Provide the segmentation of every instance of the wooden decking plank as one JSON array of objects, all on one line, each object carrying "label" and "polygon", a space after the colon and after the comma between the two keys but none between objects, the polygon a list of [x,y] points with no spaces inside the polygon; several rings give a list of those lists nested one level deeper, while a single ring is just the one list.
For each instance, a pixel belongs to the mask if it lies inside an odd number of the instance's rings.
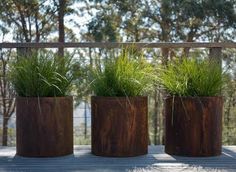
[{"label": "wooden decking plank", "polygon": [[90,146],[75,146],[74,151],[74,155],[67,156],[54,158],[27,158],[23,157],[15,156],[15,148],[9,147],[0,147],[0,171],[47,171],[98,171],[132,171],[136,172],[163,171],[163,172],[170,171],[214,171],[221,172],[225,171],[227,172],[236,171],[236,146],[226,146],[223,148],[223,152],[221,156],[213,157],[207,157],[197,158],[189,157],[171,156],[164,153],[164,146],[150,146],[148,155],[126,158],[117,158],[101,157],[95,156],[90,153]]}]

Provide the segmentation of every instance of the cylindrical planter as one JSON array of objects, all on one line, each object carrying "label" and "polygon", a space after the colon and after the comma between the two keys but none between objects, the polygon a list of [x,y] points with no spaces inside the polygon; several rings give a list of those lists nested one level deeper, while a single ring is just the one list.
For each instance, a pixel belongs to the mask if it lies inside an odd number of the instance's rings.
[{"label": "cylindrical planter", "polygon": [[165,108],[164,106],[166,121],[165,144],[165,152],[172,155],[189,156],[216,156],[221,154],[222,138],[222,121],[223,101],[222,97],[169,97],[165,99]]},{"label": "cylindrical planter", "polygon": [[67,155],[73,153],[73,97],[22,97],[17,97],[16,100],[16,147],[17,155],[21,156],[32,157],[51,157]]},{"label": "cylindrical planter", "polygon": [[147,97],[99,97],[95,96],[91,98],[92,118],[92,153],[99,156],[125,157],[142,155],[147,154],[148,150],[148,120],[147,115],[148,111],[147,102]]}]

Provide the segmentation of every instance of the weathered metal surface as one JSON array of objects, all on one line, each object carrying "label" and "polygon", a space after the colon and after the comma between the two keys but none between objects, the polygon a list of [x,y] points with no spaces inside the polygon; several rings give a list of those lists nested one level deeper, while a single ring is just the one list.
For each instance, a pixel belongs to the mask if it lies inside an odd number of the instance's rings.
[{"label": "weathered metal surface", "polygon": [[17,135],[16,139],[17,149],[17,155],[31,157],[46,157],[67,155],[73,153],[73,97],[49,97],[31,98],[17,97],[16,102],[16,129]]},{"label": "weathered metal surface", "polygon": [[215,157],[204,157],[198,158],[194,157],[190,157],[172,156],[164,153],[164,146],[150,146],[149,149],[148,154],[143,156],[123,158],[106,157],[92,156],[90,146],[81,146],[75,146],[74,151],[74,155],[72,155],[54,158],[27,158],[15,156],[15,148],[11,147],[0,147],[0,171],[3,172],[67,172],[75,172],[136,172],[236,172],[236,165],[235,161],[236,157],[236,146],[224,146],[222,150],[222,155]]},{"label": "weathered metal surface", "polygon": [[222,128],[222,117],[223,101],[222,97],[175,97],[174,100],[172,96],[165,99],[165,106],[164,104],[166,121],[165,144],[165,152],[172,155],[193,156],[216,156],[221,154]]},{"label": "weathered metal surface", "polygon": [[130,156],[134,156],[146,154],[148,150],[148,121],[147,114],[148,110],[147,103],[147,97],[95,97],[97,96],[91,98],[92,116],[92,153],[96,155],[103,156],[116,156],[121,157]]}]

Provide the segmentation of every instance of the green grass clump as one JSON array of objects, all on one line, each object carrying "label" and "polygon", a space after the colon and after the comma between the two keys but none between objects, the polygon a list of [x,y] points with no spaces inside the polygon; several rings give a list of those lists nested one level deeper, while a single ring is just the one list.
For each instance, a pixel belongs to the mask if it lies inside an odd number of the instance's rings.
[{"label": "green grass clump", "polygon": [[187,59],[185,58],[181,60],[175,60],[166,67],[162,67],[159,71],[159,82],[163,87],[170,95],[183,96],[217,96],[221,94],[221,90],[223,85],[223,77],[222,70],[215,61],[206,60],[192,59]]},{"label": "green grass clump", "polygon": [[140,52],[135,51],[131,48],[132,49],[123,49],[121,53],[118,57],[113,57],[105,63],[104,68],[101,70],[95,69],[93,72],[93,77],[94,79],[92,83],[91,82],[92,89],[97,96],[140,96],[146,93],[152,86],[153,77],[155,76],[153,68],[142,56]]},{"label": "green grass clump", "polygon": [[63,58],[55,57],[53,53],[47,53],[37,52],[39,53],[34,53],[29,57],[21,57],[13,63],[10,67],[10,79],[13,86],[18,96],[27,97],[54,97],[65,96],[69,90],[73,78],[71,72],[70,72],[72,64],[72,60],[66,57]]}]

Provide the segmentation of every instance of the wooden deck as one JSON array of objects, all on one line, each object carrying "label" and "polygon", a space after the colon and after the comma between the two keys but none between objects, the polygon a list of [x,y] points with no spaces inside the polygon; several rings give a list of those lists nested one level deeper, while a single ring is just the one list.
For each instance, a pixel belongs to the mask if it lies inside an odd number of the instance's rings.
[{"label": "wooden deck", "polygon": [[175,156],[171,156],[164,153],[164,146],[150,146],[148,155],[136,157],[128,158],[113,158],[101,157],[95,156],[90,153],[90,146],[75,146],[74,151],[74,155],[67,156],[55,158],[26,158],[15,156],[15,148],[11,147],[0,147],[0,171],[13,171],[24,172],[22,171],[52,172],[61,171],[59,172],[68,171],[86,171],[107,172],[111,171],[144,172],[152,172],[158,171],[165,172],[170,171],[177,172],[199,171],[229,172],[236,172],[236,146],[224,146],[222,155],[217,157],[201,158],[195,158]]}]

